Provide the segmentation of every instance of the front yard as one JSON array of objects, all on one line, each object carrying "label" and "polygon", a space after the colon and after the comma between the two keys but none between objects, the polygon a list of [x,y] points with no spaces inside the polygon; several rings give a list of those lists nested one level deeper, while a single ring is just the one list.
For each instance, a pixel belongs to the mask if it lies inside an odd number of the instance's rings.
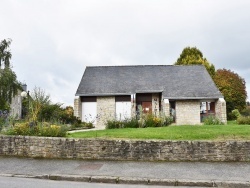
[{"label": "front yard", "polygon": [[153,139],[176,140],[250,140],[250,125],[238,125],[233,122],[228,122],[228,125],[200,125],[195,126],[191,125],[175,126],[162,127],[154,128],[135,128],[113,129],[91,131],[71,133],[66,137],[77,138],[98,138],[121,139]]}]

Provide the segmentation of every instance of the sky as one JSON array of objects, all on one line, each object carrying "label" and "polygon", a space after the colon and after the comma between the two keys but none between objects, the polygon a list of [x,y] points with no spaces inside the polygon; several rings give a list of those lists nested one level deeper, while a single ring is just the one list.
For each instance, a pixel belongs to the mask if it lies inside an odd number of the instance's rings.
[{"label": "sky", "polygon": [[76,91],[86,66],[142,65],[173,65],[185,47],[196,47],[202,51],[204,57],[218,69],[226,68],[235,72],[245,79],[248,95],[250,95],[250,0],[244,0],[114,0],[41,0],[37,1],[31,0],[1,0],[0,13],[0,40],[12,38],[11,48],[12,56],[11,63],[19,81],[26,83],[30,92],[36,87],[43,89],[51,98],[53,103],[63,103],[64,106],[73,105]]}]

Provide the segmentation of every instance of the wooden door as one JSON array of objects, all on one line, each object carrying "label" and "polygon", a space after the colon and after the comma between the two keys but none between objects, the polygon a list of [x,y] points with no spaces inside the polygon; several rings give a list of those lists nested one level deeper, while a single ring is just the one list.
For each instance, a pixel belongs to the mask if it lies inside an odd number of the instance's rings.
[{"label": "wooden door", "polygon": [[142,102],[142,107],[143,113],[148,114],[152,114],[152,102]]}]

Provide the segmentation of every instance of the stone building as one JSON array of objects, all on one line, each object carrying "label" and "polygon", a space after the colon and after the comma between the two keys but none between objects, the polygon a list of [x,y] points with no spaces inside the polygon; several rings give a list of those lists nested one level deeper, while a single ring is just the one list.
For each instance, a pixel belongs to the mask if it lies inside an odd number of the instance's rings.
[{"label": "stone building", "polygon": [[215,116],[226,124],[226,103],[222,95],[214,83],[204,66],[200,65],[184,66],[160,65],[148,65],[142,66],[138,66],[106,66],[86,67],[85,71],[82,78],[76,93],[76,97],[74,101],[74,115],[78,117],[83,121],[94,122],[95,126],[99,128],[104,128],[105,121],[109,119],[117,119],[121,120],[135,116],[139,113],[151,113],[156,116],[162,113],[167,116],[174,115],[176,125],[191,124],[201,124],[204,118],[208,116]]}]

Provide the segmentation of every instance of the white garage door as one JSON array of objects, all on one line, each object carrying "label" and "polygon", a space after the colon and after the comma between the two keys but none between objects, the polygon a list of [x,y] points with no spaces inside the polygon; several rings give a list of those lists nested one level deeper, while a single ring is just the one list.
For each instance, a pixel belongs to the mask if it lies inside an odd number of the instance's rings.
[{"label": "white garage door", "polygon": [[97,105],[96,102],[83,102],[82,105],[82,121],[89,122],[93,122],[91,123],[96,124],[97,109]]},{"label": "white garage door", "polygon": [[116,119],[119,120],[123,120],[131,118],[131,102],[116,102]]}]

